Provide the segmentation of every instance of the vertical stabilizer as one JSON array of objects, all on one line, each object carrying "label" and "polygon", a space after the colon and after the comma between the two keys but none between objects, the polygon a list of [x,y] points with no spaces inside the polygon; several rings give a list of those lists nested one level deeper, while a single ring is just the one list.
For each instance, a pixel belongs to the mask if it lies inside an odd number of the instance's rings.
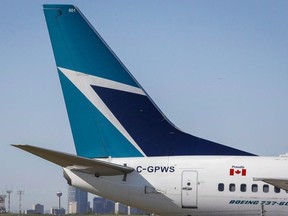
[{"label": "vertical stabilizer", "polygon": [[64,96],[75,144],[78,155],[89,158],[102,157],[129,157],[183,155],[251,155],[251,154],[187,134],[175,128],[161,112],[121,62],[77,8],[71,5],[44,5],[44,11],[58,71]]}]

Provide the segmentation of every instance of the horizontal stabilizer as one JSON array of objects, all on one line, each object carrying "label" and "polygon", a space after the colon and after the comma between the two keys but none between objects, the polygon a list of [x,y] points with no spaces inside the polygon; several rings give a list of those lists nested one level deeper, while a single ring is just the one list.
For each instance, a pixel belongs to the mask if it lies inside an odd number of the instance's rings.
[{"label": "horizontal stabilizer", "polygon": [[270,184],[281,189],[286,190],[284,191],[288,192],[288,180],[287,178],[283,179],[282,177],[282,179],[278,178],[254,178],[254,181],[262,181],[266,183]]},{"label": "horizontal stabilizer", "polygon": [[77,156],[70,154],[60,152],[46,149],[28,145],[11,145],[21,149],[38,156],[58,165],[62,167],[68,168],[71,170],[82,172],[99,176],[108,176],[125,174],[133,172],[134,168],[129,167],[116,164],[99,160],[93,159],[89,159]]}]

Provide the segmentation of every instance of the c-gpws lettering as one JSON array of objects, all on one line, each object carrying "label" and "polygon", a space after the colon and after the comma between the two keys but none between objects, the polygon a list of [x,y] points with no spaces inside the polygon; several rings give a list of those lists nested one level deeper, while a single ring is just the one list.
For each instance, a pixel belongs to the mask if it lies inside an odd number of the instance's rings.
[{"label": "c-gpws lettering", "polygon": [[137,165],[136,170],[138,173],[145,172],[145,171],[149,173],[171,173],[175,171],[175,167],[173,166],[148,166],[146,167],[142,166],[138,166]]}]

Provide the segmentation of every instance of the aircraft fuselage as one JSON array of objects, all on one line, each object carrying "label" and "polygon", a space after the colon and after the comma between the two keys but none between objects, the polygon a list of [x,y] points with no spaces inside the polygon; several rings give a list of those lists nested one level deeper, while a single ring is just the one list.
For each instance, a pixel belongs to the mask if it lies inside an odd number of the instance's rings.
[{"label": "aircraft fuselage", "polygon": [[157,214],[166,215],[260,215],[287,215],[288,211],[288,196],[287,192],[257,179],[262,178],[268,179],[277,177],[277,179],[288,179],[288,157],[265,157],[197,156],[183,156],[179,157],[160,157],[138,158],[111,158],[107,161],[123,165],[124,164],[136,170],[126,176],[122,175],[116,176],[102,176],[96,177],[92,175],[77,172],[64,168],[64,170],[71,180],[72,185],[82,188],[90,192],[125,204],[152,211]]}]

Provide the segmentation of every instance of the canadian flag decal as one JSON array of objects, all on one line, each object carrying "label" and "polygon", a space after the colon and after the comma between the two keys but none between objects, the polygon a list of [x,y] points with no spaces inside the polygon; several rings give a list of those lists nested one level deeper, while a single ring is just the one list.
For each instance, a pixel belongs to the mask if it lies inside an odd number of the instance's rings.
[{"label": "canadian flag decal", "polygon": [[230,176],[238,176],[236,175],[241,176],[246,176],[247,172],[247,171],[244,166],[232,166],[232,168],[230,168]]}]

